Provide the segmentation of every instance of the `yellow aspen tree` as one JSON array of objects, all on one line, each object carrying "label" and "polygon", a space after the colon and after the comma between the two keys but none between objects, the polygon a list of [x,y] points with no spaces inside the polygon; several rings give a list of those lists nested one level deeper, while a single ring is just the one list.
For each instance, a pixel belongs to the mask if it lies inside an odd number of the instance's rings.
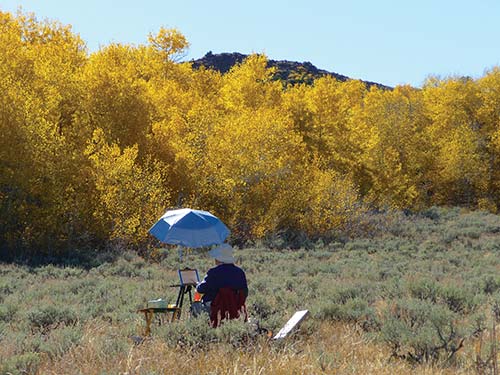
[{"label": "yellow aspen tree", "polygon": [[477,114],[481,104],[481,100],[478,94],[477,84],[470,78],[451,78],[443,80],[430,79],[424,87],[424,94],[427,114],[431,120],[431,124],[426,130],[426,135],[430,140],[436,156],[435,169],[432,174],[433,185],[432,190],[433,194],[432,198],[433,204],[464,204],[472,206],[476,204],[478,199],[484,195],[487,186],[485,178],[488,164],[484,156],[478,131],[480,125]]},{"label": "yellow aspen tree", "polygon": [[311,125],[308,138],[315,153],[327,164],[323,167],[344,173],[348,173],[352,168],[358,156],[359,151],[356,145],[357,141],[351,128],[349,120],[353,109],[361,103],[366,90],[363,83],[359,81],[340,82],[331,77],[316,79],[313,87],[307,92],[308,106],[312,113]]},{"label": "yellow aspen tree", "polygon": [[164,63],[168,61],[175,62],[179,60],[186,55],[189,44],[185,36],[178,30],[174,28],[170,28],[161,27],[156,34],[149,33],[148,40],[149,45],[163,62]]},{"label": "yellow aspen tree", "polygon": [[236,113],[226,117],[214,128],[207,141],[206,182],[217,196],[216,209],[226,218],[233,229],[241,235],[249,235],[260,237],[279,228],[293,213],[294,205],[289,205],[290,198],[296,194],[294,183],[302,171],[304,148],[299,135],[293,132],[289,121],[270,109],[246,110],[242,109]]},{"label": "yellow aspen tree", "polygon": [[309,105],[308,94],[311,89],[311,87],[304,84],[287,87],[282,96],[282,105],[280,106],[280,110],[291,122],[294,131],[301,135],[303,141],[306,146],[308,154],[313,155],[316,150],[315,134],[313,130],[314,123],[313,119],[314,115],[313,110]]},{"label": "yellow aspen tree", "polygon": [[402,208],[410,208],[418,206],[418,202],[423,200],[424,191],[423,184],[425,177],[425,138],[422,133],[426,123],[423,108],[423,100],[421,95],[417,90],[404,86],[390,91],[373,88],[365,98],[362,110],[357,115],[354,121],[364,130],[365,136],[358,134],[365,139],[361,146],[364,152],[360,158],[365,175],[365,180],[360,183],[368,186],[361,187],[368,200],[381,207]]},{"label": "yellow aspen tree", "polygon": [[311,236],[329,236],[333,235],[339,231],[347,231],[351,225],[356,223],[365,212],[365,206],[362,202],[360,195],[351,175],[343,175],[333,170],[324,170],[316,160],[309,164],[303,176],[304,186],[307,195],[303,211],[300,219],[302,228]]},{"label": "yellow aspen tree", "polygon": [[281,105],[282,85],[281,81],[273,80],[273,75],[276,69],[267,68],[267,58],[263,55],[254,54],[249,56],[240,64],[233,67],[223,78],[223,85],[220,92],[222,101],[225,107],[229,110],[238,111],[242,108],[248,108],[253,109],[275,107]]},{"label": "yellow aspen tree", "polygon": [[2,195],[2,207],[7,207],[12,223],[7,223],[7,242],[11,243],[14,237],[18,241],[14,246],[35,248],[39,251],[55,253],[61,244],[74,239],[86,230],[84,205],[74,192],[82,188],[78,166],[78,144],[73,135],[73,115],[77,108],[80,95],[78,74],[86,60],[85,46],[80,38],[72,34],[70,27],[47,21],[39,23],[33,15],[19,14],[15,17],[1,12],[0,33],[0,82],[5,103],[0,110],[1,148],[2,171],[1,175]]},{"label": "yellow aspen tree", "polygon": [[97,194],[95,198],[98,203],[94,212],[94,219],[101,224],[102,237],[118,240],[127,244],[139,244],[148,238],[147,231],[166,207],[170,206],[169,193],[165,188],[162,164],[149,159],[141,165],[137,163],[138,147],[135,145],[122,149],[115,143],[110,144],[106,141],[103,129],[96,129],[87,147],[85,153],[91,162],[92,167],[91,174],[95,184]]},{"label": "yellow aspen tree", "polygon": [[198,71],[192,71],[189,65],[183,65],[176,75],[179,79],[170,78],[157,81],[152,88],[152,95],[155,111],[151,135],[149,141],[151,153],[164,163],[168,169],[167,182],[171,190],[176,203],[184,205],[203,205],[203,189],[200,184],[200,173],[203,173],[203,167],[205,156],[206,140],[221,115],[221,111],[217,104],[221,77],[219,73],[202,69]]},{"label": "yellow aspen tree", "polygon": [[363,211],[363,205],[354,178],[360,168],[360,158],[367,133],[360,123],[353,120],[353,115],[362,109],[363,99],[367,91],[365,85],[359,81],[338,82],[331,78],[322,78],[315,81],[313,86],[299,85],[287,89],[283,96],[283,111],[292,123],[293,128],[301,137],[307,151],[307,162],[302,168],[301,182],[295,185],[301,192],[300,197],[295,200],[300,208],[300,227],[310,235],[324,235],[343,228],[349,223],[353,223]]},{"label": "yellow aspen tree", "polygon": [[151,123],[150,114],[152,110],[147,87],[147,75],[143,75],[147,57],[145,46],[134,47],[117,44],[112,44],[91,55],[88,63],[85,68],[84,75],[85,96],[82,105],[81,121],[86,123],[85,128],[91,131],[86,137],[90,137],[94,129],[101,128],[105,133],[107,138],[125,147],[138,143],[141,152],[145,151],[146,139],[151,130]]},{"label": "yellow aspen tree", "polygon": [[485,195],[478,202],[479,208],[486,209],[496,212],[500,206],[500,67],[495,67],[489,71],[481,78],[477,81],[481,101],[481,105],[477,113],[479,124],[478,130],[481,150],[486,153],[485,158],[487,169],[485,177],[486,190]]}]

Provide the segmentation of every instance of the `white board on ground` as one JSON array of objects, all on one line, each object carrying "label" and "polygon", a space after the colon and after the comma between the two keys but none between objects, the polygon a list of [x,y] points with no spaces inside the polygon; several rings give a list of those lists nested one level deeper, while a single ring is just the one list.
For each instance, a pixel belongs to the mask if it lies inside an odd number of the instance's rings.
[{"label": "white board on ground", "polygon": [[297,311],[289,320],[283,327],[273,338],[274,339],[281,339],[285,337],[304,319],[308,313],[308,310],[303,310],[301,311]]}]

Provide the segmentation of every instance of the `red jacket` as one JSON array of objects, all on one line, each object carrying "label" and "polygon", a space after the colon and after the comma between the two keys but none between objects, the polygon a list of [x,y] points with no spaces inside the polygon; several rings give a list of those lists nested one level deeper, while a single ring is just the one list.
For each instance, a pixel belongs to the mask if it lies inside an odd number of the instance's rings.
[{"label": "red jacket", "polygon": [[215,298],[212,302],[210,308],[210,319],[212,327],[217,327],[222,319],[235,319],[240,317],[241,313],[244,313],[245,321],[247,321],[247,315],[245,303],[246,299],[246,296],[243,290],[237,290],[225,287],[224,288],[220,288]]}]

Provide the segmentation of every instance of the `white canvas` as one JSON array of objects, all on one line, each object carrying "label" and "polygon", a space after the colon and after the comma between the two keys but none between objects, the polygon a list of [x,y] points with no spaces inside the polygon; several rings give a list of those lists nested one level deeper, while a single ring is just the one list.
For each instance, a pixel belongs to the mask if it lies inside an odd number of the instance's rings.
[{"label": "white canvas", "polygon": [[280,339],[286,337],[291,330],[295,327],[304,319],[308,312],[308,310],[304,310],[300,311],[297,311],[284,326],[274,337],[274,339]]},{"label": "white canvas", "polygon": [[179,275],[181,284],[184,285],[195,285],[200,281],[199,278],[198,272],[195,268],[191,270],[179,270]]}]

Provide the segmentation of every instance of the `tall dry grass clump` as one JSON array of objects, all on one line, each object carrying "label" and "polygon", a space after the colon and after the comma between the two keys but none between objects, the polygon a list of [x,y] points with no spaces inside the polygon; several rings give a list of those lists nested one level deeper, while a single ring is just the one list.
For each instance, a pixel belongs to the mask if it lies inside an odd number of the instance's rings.
[{"label": "tall dry grass clump", "polygon": [[120,328],[101,324],[88,324],[80,345],[74,347],[63,356],[54,360],[46,359],[37,370],[42,374],[119,374],[281,374],[285,375],[298,374],[468,374],[472,369],[446,368],[432,365],[414,366],[403,360],[389,360],[390,351],[364,335],[359,329],[346,324],[320,324],[314,334],[305,336],[298,334],[282,342],[271,341],[264,335],[247,346],[238,347],[225,343],[219,343],[204,349],[182,348],[173,348],[155,336],[138,345],[131,340],[121,342],[125,349],[116,354],[111,347],[118,344],[112,341],[112,337],[120,337]]}]

